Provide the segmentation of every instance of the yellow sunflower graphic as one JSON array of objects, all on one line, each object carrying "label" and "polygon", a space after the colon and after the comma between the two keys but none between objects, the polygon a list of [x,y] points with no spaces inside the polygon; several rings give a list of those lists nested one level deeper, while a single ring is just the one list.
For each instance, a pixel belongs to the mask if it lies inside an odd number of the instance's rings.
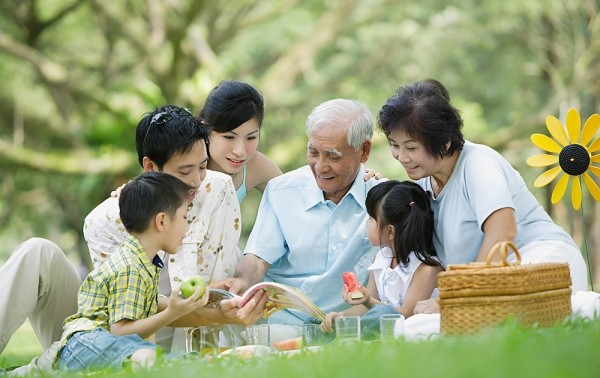
[{"label": "yellow sunflower graphic", "polygon": [[546,119],[546,126],[553,139],[543,134],[536,133],[530,137],[534,145],[550,154],[540,154],[529,157],[526,161],[528,165],[535,167],[545,167],[554,166],[541,174],[534,182],[534,186],[538,188],[546,185],[564,172],[556,184],[552,192],[551,201],[554,204],[558,203],[564,195],[571,177],[573,177],[571,199],[572,205],[577,211],[581,206],[582,196],[580,176],[583,176],[583,180],[594,199],[600,203],[600,188],[587,171],[600,178],[600,167],[593,165],[600,162],[600,137],[596,138],[592,143],[587,145],[595,136],[600,127],[600,114],[594,114],[589,117],[581,130],[581,119],[578,111],[572,108],[567,111],[566,124],[566,130],[556,117],[550,115]]}]

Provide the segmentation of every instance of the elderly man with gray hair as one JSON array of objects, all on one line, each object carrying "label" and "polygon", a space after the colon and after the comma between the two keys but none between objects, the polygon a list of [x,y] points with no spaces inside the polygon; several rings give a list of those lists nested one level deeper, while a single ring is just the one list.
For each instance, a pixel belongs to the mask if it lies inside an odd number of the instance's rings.
[{"label": "elderly man with gray hair", "polygon": [[[268,184],[262,198],[255,224],[233,278],[221,282],[219,286],[236,293],[242,292],[252,285],[263,280],[276,282],[299,288],[319,307],[325,312],[341,310],[347,306],[340,294],[343,286],[342,272],[355,271],[364,284],[367,279],[367,268],[371,263],[377,248],[370,245],[364,224],[368,216],[365,207],[365,200],[368,190],[380,181],[373,179],[364,182],[362,171],[371,151],[371,140],[374,129],[374,117],[365,104],[355,100],[335,99],[323,103],[315,107],[307,119],[306,130],[308,138],[307,151],[307,165],[273,179]],[[275,313],[268,319],[269,323],[302,324],[309,315],[293,310],[283,310]]]}]

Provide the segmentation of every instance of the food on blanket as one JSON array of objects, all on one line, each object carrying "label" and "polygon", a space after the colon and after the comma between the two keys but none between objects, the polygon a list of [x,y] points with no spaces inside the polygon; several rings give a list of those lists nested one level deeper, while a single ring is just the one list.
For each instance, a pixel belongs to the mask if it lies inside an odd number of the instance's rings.
[{"label": "food on blanket", "polygon": [[356,299],[363,298],[364,294],[359,290],[360,284],[356,275],[354,272],[343,272],[343,280],[346,287],[347,287],[352,299]]},{"label": "food on blanket", "polygon": [[184,298],[188,298],[194,294],[199,287],[200,291],[198,298],[199,300],[203,296],[206,289],[206,283],[203,278],[199,275],[195,275],[190,277],[181,283],[180,289],[181,293]]},{"label": "food on blanket", "polygon": [[247,360],[251,359],[255,357],[260,358],[268,355],[271,351],[269,347],[260,345],[247,345],[245,346],[241,346],[226,350],[218,355],[221,357],[235,357],[243,360]]},{"label": "food on blanket", "polygon": [[273,345],[274,348],[279,351],[287,351],[298,350],[302,348],[303,346],[303,339],[300,335],[299,337],[292,338],[283,340],[278,342],[274,342]]}]

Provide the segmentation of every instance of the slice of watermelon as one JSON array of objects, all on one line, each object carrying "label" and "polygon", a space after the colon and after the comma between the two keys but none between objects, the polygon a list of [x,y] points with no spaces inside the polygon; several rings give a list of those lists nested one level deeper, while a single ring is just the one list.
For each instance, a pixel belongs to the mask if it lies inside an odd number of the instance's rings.
[{"label": "slice of watermelon", "polygon": [[283,340],[278,342],[274,342],[273,345],[274,348],[279,351],[283,351],[300,350],[303,346],[303,340],[302,335],[298,337]]},{"label": "slice of watermelon", "polygon": [[351,298],[354,299],[362,298],[365,296],[364,295],[359,289],[360,284],[356,275],[354,272],[344,272],[343,275],[343,281],[346,286],[351,294]]}]

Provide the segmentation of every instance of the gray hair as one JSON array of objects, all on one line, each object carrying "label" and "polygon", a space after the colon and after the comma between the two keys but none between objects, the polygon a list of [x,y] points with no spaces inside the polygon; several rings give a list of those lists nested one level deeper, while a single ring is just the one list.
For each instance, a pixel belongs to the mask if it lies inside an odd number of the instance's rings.
[{"label": "gray hair", "polygon": [[371,140],[374,130],[374,119],[373,115],[367,106],[360,101],[347,99],[334,99],[322,103],[315,107],[307,118],[306,125],[306,133],[309,137],[314,128],[323,125],[337,125],[346,127],[348,131],[348,145],[357,150],[361,148],[364,142]]}]

